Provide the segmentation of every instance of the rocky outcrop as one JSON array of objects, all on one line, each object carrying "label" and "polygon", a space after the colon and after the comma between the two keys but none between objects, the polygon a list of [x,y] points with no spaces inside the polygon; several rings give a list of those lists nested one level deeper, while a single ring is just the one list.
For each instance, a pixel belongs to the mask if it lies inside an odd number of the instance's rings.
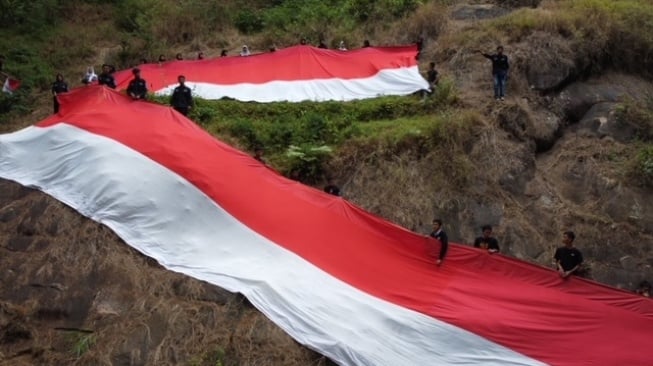
[{"label": "rocky outcrop", "polygon": [[546,151],[551,148],[560,136],[561,130],[561,119],[555,114],[547,110],[540,107],[531,107],[527,101],[523,100],[516,103],[510,103],[498,109],[496,119],[500,127],[517,140],[527,142],[534,147],[535,152],[539,153]]},{"label": "rocky outcrop", "polygon": [[525,76],[530,89],[541,92],[547,92],[557,90],[569,82],[576,79],[579,71],[579,67],[576,63],[576,56],[571,44],[565,40],[560,36],[552,38],[551,34],[542,32],[534,32],[523,41],[525,54],[524,65]]},{"label": "rocky outcrop", "polygon": [[558,97],[562,106],[562,110],[566,117],[572,122],[579,122],[593,106],[600,103],[617,103],[626,95],[626,91],[622,87],[613,84],[588,81],[590,82],[580,82],[572,84],[562,90]]}]

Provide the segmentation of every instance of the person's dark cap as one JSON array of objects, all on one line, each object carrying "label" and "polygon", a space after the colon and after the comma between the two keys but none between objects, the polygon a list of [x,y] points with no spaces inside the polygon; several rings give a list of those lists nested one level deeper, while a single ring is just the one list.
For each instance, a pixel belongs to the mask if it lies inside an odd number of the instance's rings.
[{"label": "person's dark cap", "polygon": [[133,68],[132,71],[133,75],[134,74],[140,73],[140,69],[138,68]]}]

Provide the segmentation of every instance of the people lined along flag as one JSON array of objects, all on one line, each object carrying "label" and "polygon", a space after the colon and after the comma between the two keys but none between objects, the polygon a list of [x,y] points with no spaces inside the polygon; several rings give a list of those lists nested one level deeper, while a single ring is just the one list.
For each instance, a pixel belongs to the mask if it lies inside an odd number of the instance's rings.
[{"label": "people lined along flag", "polygon": [[647,351],[653,334],[653,300],[579,278],[561,279],[554,270],[460,244],[450,244],[448,257],[440,267],[428,253],[439,244],[434,240],[385,221],[343,199],[287,179],[246,154],[218,140],[169,107],[133,100],[103,86],[88,86],[60,96],[61,112],[21,131],[0,136],[0,176],[46,192],[86,216],[111,228],[129,245],[160,262],[166,268],[245,295],[251,303],[297,341],[325,355],[341,365],[502,365],[650,365]]},{"label": "people lined along flag", "polygon": [[[183,74],[186,78],[186,85],[192,89],[195,96],[206,99],[230,98],[242,101],[271,102],[288,101],[293,102],[308,101],[344,101],[371,98],[387,95],[406,95],[430,87],[419,72],[415,58],[417,51],[416,46],[367,48],[349,51],[321,49],[308,46],[294,46],[269,53],[263,53],[245,57],[236,56],[197,60],[186,60],[140,65],[141,75],[148,83],[148,89],[159,95],[170,95],[177,83],[177,77]],[[132,77],[131,70],[123,70],[114,74],[119,89],[125,89]]]},{"label": "people lined along flag", "polygon": [[21,83],[20,80],[7,76],[4,82],[2,90],[4,93],[13,94],[19,87]]}]

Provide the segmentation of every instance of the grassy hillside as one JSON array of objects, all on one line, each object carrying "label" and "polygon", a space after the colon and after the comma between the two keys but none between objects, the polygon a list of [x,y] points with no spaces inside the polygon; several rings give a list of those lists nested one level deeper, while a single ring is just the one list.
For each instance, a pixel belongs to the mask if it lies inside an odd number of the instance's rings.
[{"label": "grassy hillside", "polygon": [[[265,160],[283,175],[320,188],[329,177],[342,187],[345,198],[369,211],[414,231],[426,231],[434,215],[443,218],[451,240],[470,243],[482,224],[493,224],[503,253],[548,266],[562,230],[574,229],[595,280],[629,289],[643,279],[653,279],[653,213],[650,202],[653,185],[653,5],[649,0],[236,0],[215,1],[195,0],[8,0],[0,1],[0,54],[6,55],[5,70],[23,81],[20,91],[11,97],[0,92],[0,133],[28,126],[51,113],[50,84],[59,71],[76,87],[86,67],[107,62],[126,69],[144,58],[152,60],[164,53],[170,59],[178,52],[191,59],[201,50],[211,58],[224,49],[234,53],[245,43],[256,51],[295,44],[304,36],[312,45],[323,39],[332,47],[344,40],[351,49],[368,39],[375,45],[410,43],[421,36],[425,41],[421,66],[435,60],[443,79],[432,96],[385,97],[354,102],[252,103],[199,100],[189,117],[213,135],[247,152],[263,146]],[[140,332],[143,318],[172,351],[163,354],[154,348],[138,356],[142,364],[235,365],[253,364],[328,365],[329,361],[297,346],[236,295],[216,293],[216,289],[188,278],[178,278],[120,243],[108,229],[89,222],[52,200],[5,181],[6,212],[16,206],[18,214],[4,212],[0,221],[8,238],[23,234],[38,247],[44,238],[54,243],[39,252],[43,258],[6,252],[4,259],[21,266],[43,261],[55,275],[60,267],[83,298],[98,292],[127,291],[123,301],[128,310],[117,325],[98,325],[96,344],[79,343],[85,338],[64,339],[33,315],[36,308],[10,296],[21,293],[10,288],[0,302],[0,309],[15,309],[16,318],[47,335],[36,349],[23,354],[25,364],[102,363],[111,355],[119,363],[152,346]],[[506,102],[493,101],[488,63],[476,50],[491,51],[501,43],[512,61]],[[33,283],[30,271],[11,270],[12,284]],[[589,98],[579,117],[570,117],[569,106]],[[490,9],[491,16],[459,16],[466,7],[478,12]],[[603,125],[628,134],[596,132]],[[173,319],[173,324],[161,329],[159,319]],[[103,262],[103,266],[90,266],[88,257]],[[596,104],[606,113],[587,113]],[[85,356],[70,349],[83,345]],[[213,319],[205,322],[200,313],[210,313]],[[620,97],[604,98],[602,89]],[[102,277],[94,274],[96,267],[104,268]],[[34,224],[39,234],[31,239]],[[87,278],[99,278],[97,286]],[[166,104],[167,98],[153,101]]]}]

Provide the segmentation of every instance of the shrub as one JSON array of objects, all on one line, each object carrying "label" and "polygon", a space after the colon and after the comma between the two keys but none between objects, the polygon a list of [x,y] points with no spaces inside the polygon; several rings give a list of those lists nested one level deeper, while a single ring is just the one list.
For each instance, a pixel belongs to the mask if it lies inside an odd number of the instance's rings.
[{"label": "shrub", "polygon": [[234,22],[235,25],[238,30],[245,34],[257,33],[263,30],[264,26],[263,18],[261,16],[258,12],[248,9],[246,9],[239,12],[236,16]]},{"label": "shrub", "polygon": [[401,29],[405,30],[401,33],[402,37],[397,40],[402,43],[412,43],[420,37],[422,37],[426,40],[435,40],[443,32],[447,25],[448,21],[448,13],[446,7],[434,1],[431,1],[419,6],[416,11],[407,16],[401,23]]},{"label": "shrub", "polygon": [[295,145],[288,146],[285,156],[285,161],[282,162],[284,174],[292,178],[308,184],[313,184],[324,179],[326,168],[326,164],[332,152],[331,147],[324,145],[318,146],[307,144],[299,146]]},{"label": "shrub", "polygon": [[637,131],[637,136],[640,140],[647,141],[653,140],[653,97],[649,97],[649,99],[646,103],[629,100],[622,104],[617,110],[617,118],[620,124],[633,127]]},{"label": "shrub", "polygon": [[638,152],[635,161],[633,172],[636,178],[639,178],[641,184],[649,187],[653,187],[653,145],[648,145],[641,148]]},{"label": "shrub", "polygon": [[237,138],[245,143],[249,149],[253,149],[258,146],[265,145],[258,136],[254,125],[251,120],[247,119],[239,119],[228,125],[228,133],[233,136]]},{"label": "shrub", "polygon": [[13,31],[24,32],[33,32],[37,33],[45,30],[55,24],[59,17],[62,0],[34,0],[30,1],[18,0],[5,0],[0,2],[0,29],[9,29]]}]

